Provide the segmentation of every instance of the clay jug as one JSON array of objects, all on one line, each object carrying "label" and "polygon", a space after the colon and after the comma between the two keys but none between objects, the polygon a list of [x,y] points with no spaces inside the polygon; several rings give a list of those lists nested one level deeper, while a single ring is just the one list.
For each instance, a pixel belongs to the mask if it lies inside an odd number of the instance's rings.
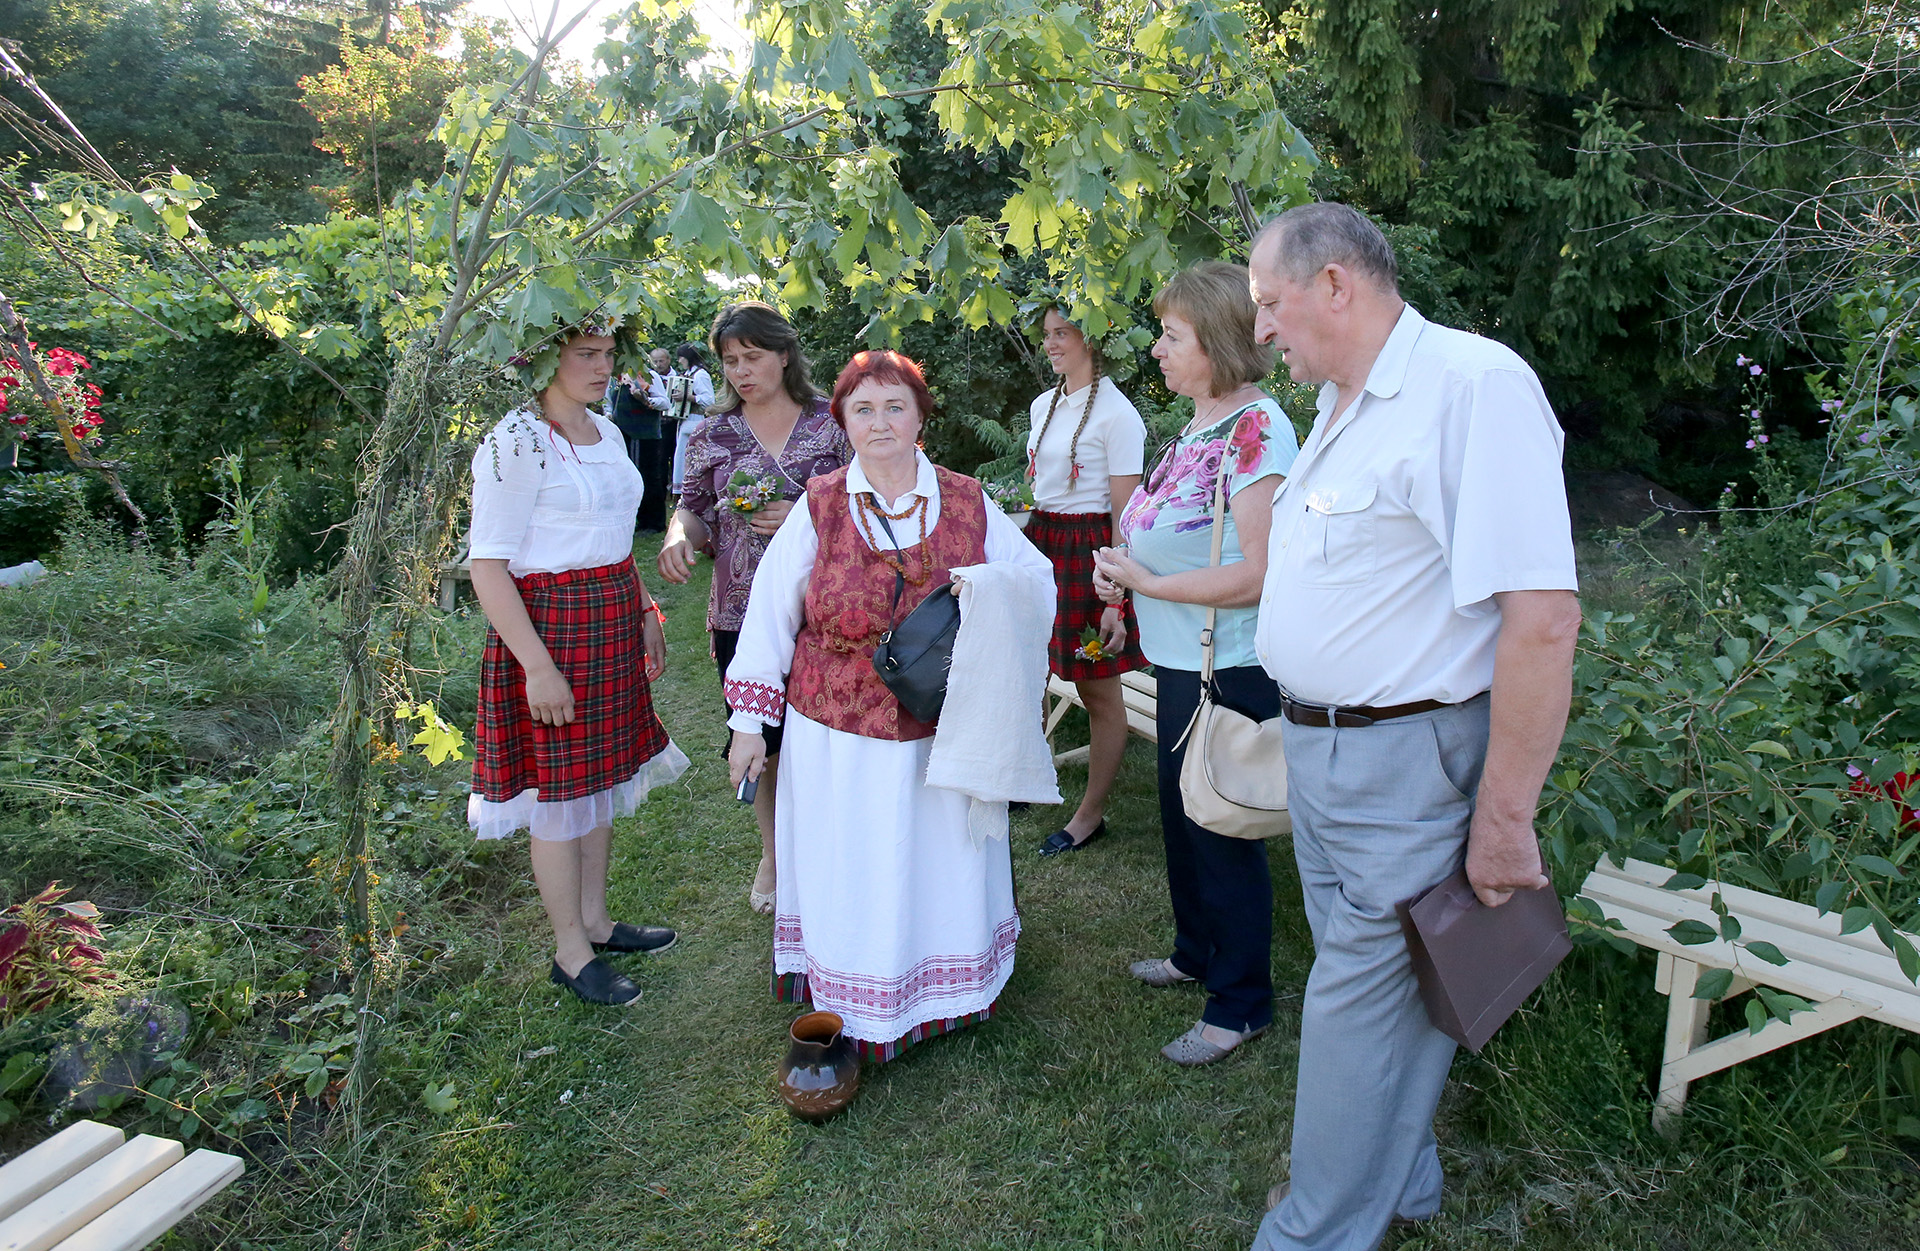
[{"label": "clay jug", "polygon": [[778,1074],[778,1091],[792,1113],[801,1119],[818,1124],[845,1108],[859,1089],[859,1061],[853,1042],[843,1036],[844,1021],[835,1013],[818,1010],[798,1018],[790,1028],[790,1046]]}]

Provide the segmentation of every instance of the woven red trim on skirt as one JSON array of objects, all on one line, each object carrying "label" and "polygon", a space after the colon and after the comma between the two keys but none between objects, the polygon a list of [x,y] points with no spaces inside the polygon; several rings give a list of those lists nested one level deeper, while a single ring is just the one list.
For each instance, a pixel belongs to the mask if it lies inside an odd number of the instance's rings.
[{"label": "woven red trim on skirt", "polygon": [[646,762],[668,747],[668,737],[653,708],[644,666],[640,585],[632,558],[618,564],[559,573],[538,573],[514,579],[534,628],[574,692],[575,719],[564,727],[536,724],[527,707],[525,670],[490,627],[483,654],[473,788],[485,800],[502,803],[535,786],[540,804],[585,798],[630,780]]},{"label": "woven red trim on skirt", "polygon": [[1093,548],[1112,545],[1112,521],[1108,513],[1067,514],[1033,510],[1025,530],[1026,537],[1053,563],[1057,590],[1057,613],[1049,648],[1049,665],[1053,675],[1072,681],[1104,679],[1144,668],[1148,665],[1137,643],[1137,628],[1130,600],[1122,607],[1128,636],[1126,647],[1118,654],[1093,661],[1077,655],[1084,630],[1097,628],[1105,606],[1093,586]]}]

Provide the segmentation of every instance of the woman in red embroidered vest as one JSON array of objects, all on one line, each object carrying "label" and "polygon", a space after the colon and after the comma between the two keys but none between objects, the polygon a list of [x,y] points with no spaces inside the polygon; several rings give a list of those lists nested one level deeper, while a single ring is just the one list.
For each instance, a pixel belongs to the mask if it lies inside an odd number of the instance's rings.
[{"label": "woman in red embroidered vest", "polygon": [[1055,308],[1043,315],[1043,347],[1060,384],[1032,401],[1026,472],[1036,500],[1025,534],[1053,563],[1058,595],[1054,633],[1048,650],[1051,672],[1075,684],[1091,721],[1087,788],[1073,817],[1040,846],[1042,857],[1075,851],[1105,833],[1104,804],[1117,778],[1125,751],[1128,725],[1120,675],[1147,665],[1132,636],[1133,616],[1130,603],[1103,605],[1093,586],[1093,550],[1111,545],[1120,513],[1142,476],[1146,430],[1138,411],[1104,372],[1102,358],[1081,332]]},{"label": "woman in red embroidered vest", "polygon": [[615,425],[586,407],[604,395],[617,350],[614,327],[576,330],[545,350],[559,355],[551,381],[527,407],[510,413],[485,437],[473,458],[472,585],[490,624],[483,660],[470,825],[483,840],[531,830],[531,863],[556,942],[551,979],[591,1002],[620,1005],[637,999],[640,988],[594,952],[655,952],[675,942],[673,930],[613,922],[605,900],[613,818],[633,811],[653,787],[677,778],[689,761],[671,742],[652,709],[649,681],[664,665],[663,619],[638,577],[630,550],[643,485]]},{"label": "woman in red embroidered vest", "polygon": [[[879,636],[929,593],[947,585],[953,568],[998,561],[1017,562],[1050,577],[1050,565],[970,478],[932,465],[916,446],[931,400],[918,365],[897,353],[857,353],[835,385],[831,407],[857,454],[852,466],[814,478],[762,558],[726,687],[734,735],[730,762],[734,780],[758,775],[766,757],[760,727],[784,721],[783,780],[776,807],[777,903],[774,942],[775,995],[838,1013],[866,1056],[885,1061],[912,1043],[988,1017],[1013,967],[1019,924],[1014,908],[1009,849],[1005,837],[972,840],[965,795],[924,785],[934,725],[914,720],[876,676],[871,661]],[[893,609],[896,573],[905,579],[905,595]]]}]

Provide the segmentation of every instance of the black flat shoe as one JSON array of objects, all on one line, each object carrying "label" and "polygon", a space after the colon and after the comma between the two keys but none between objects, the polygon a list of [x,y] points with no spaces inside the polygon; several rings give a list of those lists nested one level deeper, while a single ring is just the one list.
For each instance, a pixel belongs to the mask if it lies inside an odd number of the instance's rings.
[{"label": "black flat shoe", "polygon": [[1055,832],[1046,839],[1039,849],[1039,856],[1050,857],[1069,852],[1080,850],[1106,833],[1107,827],[1104,818],[1086,838],[1076,843],[1064,828]]},{"label": "black flat shoe", "polygon": [[556,984],[567,988],[580,998],[591,1003],[610,1006],[623,1006],[635,1001],[642,995],[641,987],[600,959],[595,957],[582,967],[577,976],[569,977],[555,960],[549,978]]},{"label": "black flat shoe", "polygon": [[677,940],[677,933],[670,928],[651,926],[638,926],[616,921],[608,940],[590,944],[595,951],[619,953],[635,953],[658,954],[673,946]]}]

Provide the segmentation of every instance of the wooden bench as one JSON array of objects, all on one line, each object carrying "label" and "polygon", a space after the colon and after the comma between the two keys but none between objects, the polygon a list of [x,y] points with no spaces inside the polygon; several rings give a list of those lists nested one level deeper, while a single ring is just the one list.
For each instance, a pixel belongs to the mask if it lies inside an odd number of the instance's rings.
[{"label": "wooden bench", "polygon": [[[1121,675],[1122,690],[1129,730],[1149,742],[1157,744],[1157,685],[1152,675],[1136,671]],[[1047,692],[1048,705],[1045,721],[1045,733],[1050,744],[1057,727],[1070,708],[1082,705],[1075,683],[1050,675]],[[1091,747],[1082,746],[1055,754],[1054,764],[1085,763]]]},{"label": "wooden bench", "polygon": [[[1584,882],[1581,893],[1620,925],[1618,934],[1659,953],[1655,989],[1668,996],[1666,1033],[1653,1112],[1654,1127],[1664,1129],[1683,1108],[1691,1081],[1855,1019],[1868,1018],[1920,1033],[1920,989],[1901,972],[1897,960],[1870,930],[1843,936],[1840,916],[1754,890],[1710,881],[1695,889],[1665,890],[1674,870],[1630,858],[1621,867],[1604,858]],[[1728,969],[1734,974],[1728,998],[1759,985],[1798,996],[1814,1005],[1785,1022],[1771,1017],[1757,1033],[1745,1028],[1707,1043],[1709,1000],[1692,998],[1703,969]],[[1695,920],[1721,932],[1710,902],[1716,891],[1741,926],[1738,944],[1719,939],[1695,945],[1681,943],[1666,931],[1683,920]],[[1740,948],[1753,940],[1772,943],[1789,962],[1778,966]]]},{"label": "wooden bench", "polygon": [[84,1120],[0,1166],[0,1251],[134,1251],[154,1241],[245,1172],[240,1157],[202,1148],[186,1154],[180,1142],[143,1134],[127,1141],[119,1128]]},{"label": "wooden bench", "polygon": [[471,586],[471,559],[463,553],[460,557],[443,563],[439,568],[438,604],[442,612],[451,613],[458,607],[460,584],[465,583]]}]

